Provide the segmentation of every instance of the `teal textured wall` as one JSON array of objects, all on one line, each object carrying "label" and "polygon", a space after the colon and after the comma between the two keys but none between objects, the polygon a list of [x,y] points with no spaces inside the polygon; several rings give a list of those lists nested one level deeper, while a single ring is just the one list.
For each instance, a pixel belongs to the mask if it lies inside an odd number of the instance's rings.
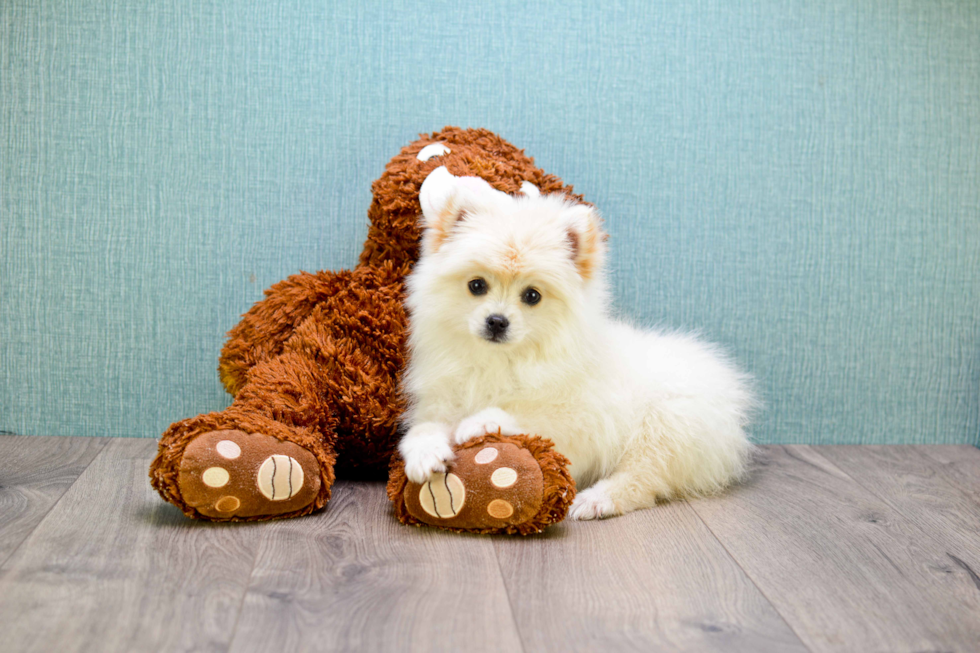
[{"label": "teal textured wall", "polygon": [[495,129],[600,206],[611,232],[616,294],[622,312],[640,322],[696,330],[722,343],[755,375],[767,405],[753,432],[759,442],[980,442],[980,3],[909,0],[699,0],[534,3],[248,2],[235,3],[6,0],[0,8],[0,430],[32,434],[157,436],[171,421],[228,404],[214,369],[224,334],[268,285],[296,271],[352,266],[365,236],[369,187],[390,157],[419,133],[451,124]]}]

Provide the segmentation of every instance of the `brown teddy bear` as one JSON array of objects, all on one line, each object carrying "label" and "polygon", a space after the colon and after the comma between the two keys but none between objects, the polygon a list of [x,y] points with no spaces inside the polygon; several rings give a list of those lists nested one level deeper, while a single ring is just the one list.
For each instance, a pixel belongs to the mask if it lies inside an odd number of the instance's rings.
[{"label": "brown teddy bear", "polygon": [[388,493],[400,521],[461,531],[533,533],[563,518],[575,494],[566,459],[554,450],[550,441],[538,437],[487,435],[459,446],[451,469],[420,486],[408,481],[395,451],[404,399],[399,392],[399,375],[406,361],[405,336],[408,320],[402,303],[403,281],[419,255],[419,190],[428,173],[443,165],[455,176],[480,176],[500,191],[516,194],[529,182],[545,193],[562,193],[582,202],[559,178],[542,172],[524,152],[487,130],[446,127],[403,148],[372,186],[368,236],[357,268],[347,271],[297,274],[272,286],[231,331],[218,364],[221,380],[234,399],[228,409],[176,422],[164,433],[150,470],[151,484],[162,496],[190,517],[218,521],[262,520],[306,515],[326,505],[336,473],[349,478],[377,477],[390,468]]}]

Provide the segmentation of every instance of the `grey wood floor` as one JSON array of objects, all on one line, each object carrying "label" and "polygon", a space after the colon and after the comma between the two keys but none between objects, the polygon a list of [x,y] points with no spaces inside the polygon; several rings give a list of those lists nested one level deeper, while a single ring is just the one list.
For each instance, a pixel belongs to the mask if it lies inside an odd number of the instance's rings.
[{"label": "grey wood floor", "polygon": [[330,651],[334,650],[557,651],[680,650],[703,651],[980,651],[980,450],[967,446],[763,447],[750,482],[714,499],[670,504],[603,522],[560,524],[541,536],[526,538],[464,536],[402,526],[393,519],[381,483],[339,483],[328,509],[308,518],[258,524],[223,525],[190,521],[151,492],[146,472],[156,444],[149,440],[0,436],[0,651]]}]

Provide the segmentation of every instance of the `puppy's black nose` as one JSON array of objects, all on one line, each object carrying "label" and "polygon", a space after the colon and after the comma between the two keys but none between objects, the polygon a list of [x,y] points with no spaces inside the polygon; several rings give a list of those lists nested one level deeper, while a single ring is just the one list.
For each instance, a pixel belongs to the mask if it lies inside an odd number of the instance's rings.
[{"label": "puppy's black nose", "polygon": [[494,314],[486,318],[487,331],[492,337],[496,338],[505,332],[509,325],[509,321],[504,315]]}]

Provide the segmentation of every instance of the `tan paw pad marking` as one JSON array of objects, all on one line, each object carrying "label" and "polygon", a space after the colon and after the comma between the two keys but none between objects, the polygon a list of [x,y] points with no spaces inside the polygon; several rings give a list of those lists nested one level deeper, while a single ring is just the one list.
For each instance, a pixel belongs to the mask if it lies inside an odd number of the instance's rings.
[{"label": "tan paw pad marking", "polygon": [[215,509],[221,512],[231,512],[239,508],[241,504],[240,500],[236,497],[232,496],[224,496],[215,503]]},{"label": "tan paw pad marking", "polygon": [[419,502],[424,511],[431,516],[439,518],[448,518],[456,516],[463,508],[466,493],[462,481],[454,474],[435,473],[429,480],[421,486],[419,494]]},{"label": "tan paw pad marking", "polygon": [[494,486],[501,489],[511,487],[516,482],[518,475],[514,469],[507,467],[502,467],[495,470],[491,476],[491,481]]},{"label": "tan paw pad marking", "polygon": [[498,457],[498,452],[496,448],[487,446],[475,455],[474,462],[481,465],[490,463]]},{"label": "tan paw pad marking", "polygon": [[511,516],[514,512],[514,508],[509,502],[499,499],[495,499],[488,504],[487,509],[488,514],[493,517],[499,519],[505,519]]},{"label": "tan paw pad marking", "polygon": [[230,479],[230,475],[228,471],[220,467],[212,467],[205,470],[202,475],[202,479],[205,485],[214,488],[218,488],[222,487],[228,483]]},{"label": "tan paw pad marking", "polygon": [[260,491],[267,499],[274,501],[286,500],[298,494],[303,486],[304,475],[301,465],[292,457],[281,454],[276,454],[269,457],[264,461],[259,469],[257,477],[257,484]]},{"label": "tan paw pad marking", "polygon": [[217,453],[226,459],[237,459],[241,454],[241,449],[238,444],[230,440],[222,440],[217,443],[215,447]]}]

